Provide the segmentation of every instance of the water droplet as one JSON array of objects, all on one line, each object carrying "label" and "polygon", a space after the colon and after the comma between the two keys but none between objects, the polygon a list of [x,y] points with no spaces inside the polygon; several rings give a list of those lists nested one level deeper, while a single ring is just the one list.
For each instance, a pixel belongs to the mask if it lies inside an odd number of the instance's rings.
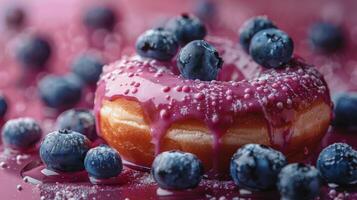
[{"label": "water droplet", "polygon": [[194,95],[194,98],[198,100],[203,100],[205,96],[204,95],[203,93],[198,93]]},{"label": "water droplet", "polygon": [[162,91],[166,93],[170,91],[171,88],[167,86],[166,85],[163,89],[162,87]]}]

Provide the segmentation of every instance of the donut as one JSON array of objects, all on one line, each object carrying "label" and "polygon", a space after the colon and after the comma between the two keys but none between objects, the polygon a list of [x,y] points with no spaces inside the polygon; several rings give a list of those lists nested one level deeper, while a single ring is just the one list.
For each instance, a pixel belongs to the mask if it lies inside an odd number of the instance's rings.
[{"label": "donut", "polygon": [[306,155],[306,150],[311,149],[319,143],[329,126],[332,117],[332,105],[328,87],[322,75],[312,66],[307,64],[300,58],[295,56],[283,68],[273,69],[265,69],[257,64],[238,46],[229,40],[210,36],[206,39],[217,49],[224,60],[224,64],[217,80],[209,81],[191,80],[185,79],[177,73],[176,63],[168,62],[162,62],[136,55],[124,57],[117,61],[104,67],[103,74],[99,82],[95,96],[95,105],[94,109],[97,122],[98,133],[108,144],[118,150],[126,161],[141,167],[150,167],[155,156],[162,151],[173,150],[179,150],[195,154],[200,158],[207,172],[228,173],[230,158],[237,149],[246,143],[255,143],[267,145],[282,151],[290,161],[302,160]]}]

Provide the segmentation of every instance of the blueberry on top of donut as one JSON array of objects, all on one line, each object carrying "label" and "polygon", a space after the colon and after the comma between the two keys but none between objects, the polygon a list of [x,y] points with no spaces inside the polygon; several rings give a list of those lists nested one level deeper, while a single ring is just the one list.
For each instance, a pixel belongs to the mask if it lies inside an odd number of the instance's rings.
[{"label": "blueberry on top of donut", "polygon": [[167,31],[168,30],[174,33],[178,41],[181,45],[184,45],[194,40],[200,40],[205,38],[207,32],[204,24],[196,17],[192,15],[184,14],[181,15],[170,20],[169,20],[165,27]]},{"label": "blueberry on top of donut", "polygon": [[168,61],[172,59],[176,54],[178,49],[178,43],[176,38],[172,33],[161,28],[155,28],[157,29],[152,29],[148,30],[138,37],[137,41],[136,42],[136,50],[139,55],[143,57],[146,57],[155,59],[163,61]]},{"label": "blueberry on top of donut", "polygon": [[182,48],[178,56],[177,63],[179,70],[184,78],[191,79],[199,79],[204,81],[208,81],[215,80],[219,71],[222,67],[223,61],[214,47],[207,42],[203,40],[196,40],[189,43]]},{"label": "blueberry on top of donut", "polygon": [[288,62],[291,58],[293,53],[294,47],[293,41],[288,34],[280,30],[273,28],[265,29],[255,34],[252,39],[250,44],[249,51],[250,55],[252,56],[253,60],[264,67],[269,68],[275,68],[279,67]]},{"label": "blueberry on top of donut", "polygon": [[249,52],[249,48],[251,40],[256,33],[262,30],[272,28],[277,28],[270,19],[269,19],[265,16],[257,16],[249,19],[243,24],[239,31],[239,39],[240,43],[245,51],[248,52]]}]

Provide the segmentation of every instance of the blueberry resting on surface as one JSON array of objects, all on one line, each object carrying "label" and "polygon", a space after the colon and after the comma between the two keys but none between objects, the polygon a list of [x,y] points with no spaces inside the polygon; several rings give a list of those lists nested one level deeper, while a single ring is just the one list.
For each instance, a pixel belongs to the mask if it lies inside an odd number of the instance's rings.
[{"label": "blueberry resting on surface", "polygon": [[15,29],[19,28],[24,25],[26,15],[24,10],[20,7],[16,6],[14,6],[7,9],[6,8],[5,15],[5,21],[6,25],[10,28],[15,28]]},{"label": "blueberry resting on surface", "polygon": [[102,145],[97,147],[96,147],[89,150],[85,158],[84,162],[85,168],[89,175],[92,177],[99,179],[106,179],[118,176],[121,172],[123,167],[121,158],[118,152],[114,149],[106,145]]},{"label": "blueberry resting on surface", "polygon": [[57,119],[56,123],[56,127],[59,129],[67,129],[75,131],[80,133],[88,137],[92,141],[96,139],[97,137],[96,131],[95,118],[93,114],[90,110],[86,109],[70,109],[60,114]]},{"label": "blueberry resting on surface", "polygon": [[82,92],[82,82],[77,76],[73,75],[60,76],[56,75],[47,75],[39,81],[38,86],[39,93],[41,98],[46,105],[53,108],[59,108],[59,109],[71,107],[80,101]]},{"label": "blueberry resting on surface", "polygon": [[25,150],[35,146],[36,143],[41,139],[42,133],[41,127],[39,125],[34,119],[30,118],[19,118],[15,119],[12,119],[6,122],[2,130],[2,140],[5,146],[6,146],[13,149],[20,150]]},{"label": "blueberry resting on surface", "polygon": [[240,43],[245,51],[248,52],[249,52],[249,48],[251,40],[255,34],[262,30],[272,28],[278,28],[273,24],[274,23],[265,16],[255,16],[257,17],[253,17],[244,22],[244,23],[240,29],[239,32],[239,39]]},{"label": "blueberry resting on surface", "polygon": [[117,22],[117,17],[115,12],[112,8],[104,6],[97,6],[91,8],[87,10],[83,17],[83,21],[86,26],[91,29],[104,29],[109,31],[113,30]]},{"label": "blueberry resting on surface", "polygon": [[321,179],[319,171],[313,166],[307,165],[300,163],[294,163],[286,166],[282,169],[279,175],[277,186],[279,191],[281,195],[281,200],[310,200],[314,199],[319,195],[321,184]]},{"label": "blueberry resting on surface", "polygon": [[19,45],[17,50],[16,55],[17,60],[21,63],[21,65],[27,68],[34,69],[42,69],[46,64],[50,58],[51,54],[52,54],[52,50],[50,42],[44,37],[39,35],[32,35],[34,36],[30,36],[23,38],[22,39],[20,45]]},{"label": "blueberry resting on surface", "polygon": [[259,32],[254,35],[251,41],[249,51],[254,61],[266,68],[276,68],[290,61],[294,49],[294,45],[292,39],[284,32],[280,30],[272,28],[273,29],[266,29]]},{"label": "blueberry resting on surface", "polygon": [[204,40],[195,40],[183,47],[179,53],[177,60],[177,65],[181,74],[184,78],[191,79],[199,79],[205,81],[210,81],[216,79],[219,71],[223,65],[223,61],[215,48]]},{"label": "blueberry resting on surface", "polygon": [[352,127],[357,126],[357,93],[351,93],[353,92],[349,93],[342,93],[337,95],[333,97],[334,105],[334,119],[332,123],[333,126],[340,127]]},{"label": "blueberry resting on surface", "polygon": [[345,36],[343,31],[341,27],[337,25],[325,22],[315,23],[310,29],[309,32],[309,39],[313,49],[320,52],[327,53],[331,53],[341,49],[345,44]]},{"label": "blueberry resting on surface", "polygon": [[146,57],[155,59],[163,61],[168,61],[172,59],[176,54],[178,49],[178,44],[177,40],[173,34],[161,28],[157,28],[155,29],[151,29],[145,32],[141,35],[138,38],[136,42],[136,50],[139,55],[143,57]]},{"label": "blueberry resting on surface", "polygon": [[204,172],[202,163],[196,156],[192,154],[179,151],[168,151],[162,153],[157,156],[153,162],[151,172],[155,181],[156,181],[160,188],[172,190],[178,190],[189,189],[197,187],[200,182]]},{"label": "blueberry resting on surface", "polygon": [[215,2],[211,0],[198,0],[194,8],[194,12],[197,17],[206,22],[207,22],[213,19],[216,14],[217,10]]},{"label": "blueberry resting on surface", "polygon": [[93,55],[87,54],[82,54],[75,58],[71,66],[72,70],[72,72],[82,79],[85,83],[90,84],[96,84],[100,77],[104,63],[101,59]]},{"label": "blueberry resting on surface", "polygon": [[48,169],[56,171],[70,172],[79,171],[84,169],[84,160],[87,153],[91,147],[91,143],[89,139],[85,136],[77,132],[69,130],[63,129],[48,134],[44,139],[41,144],[40,149],[40,155],[41,159]]},{"label": "blueberry resting on surface", "polygon": [[254,144],[247,144],[240,148],[233,156],[231,160],[230,169],[231,176],[237,186],[244,188],[256,190],[264,190],[271,189],[275,187],[278,175],[280,171],[287,163],[287,161],[285,157],[282,153],[264,145]]},{"label": "blueberry resting on surface", "polygon": [[8,106],[6,98],[1,94],[0,95],[0,118],[3,118],[5,115],[8,109]]},{"label": "blueberry resting on surface", "polygon": [[207,33],[205,26],[197,17],[191,15],[185,14],[181,14],[183,15],[174,18],[168,21],[165,27],[165,29],[172,32],[176,37],[178,41],[181,45],[184,45],[194,40],[203,40]]},{"label": "blueberry resting on surface", "polygon": [[344,143],[334,143],[323,150],[320,154],[317,161],[317,166],[323,178],[329,183],[333,183],[341,185],[357,184],[357,151],[350,146]]}]

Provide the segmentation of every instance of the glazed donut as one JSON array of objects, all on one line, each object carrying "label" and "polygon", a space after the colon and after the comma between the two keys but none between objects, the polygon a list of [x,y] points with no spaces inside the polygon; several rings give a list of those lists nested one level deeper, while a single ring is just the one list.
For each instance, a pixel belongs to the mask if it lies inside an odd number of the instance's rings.
[{"label": "glazed donut", "polygon": [[248,143],[256,143],[268,145],[280,150],[291,160],[300,160],[304,155],[304,148],[313,148],[323,137],[330,123],[332,110],[332,105],[328,88],[321,74],[314,68],[304,63],[300,58],[295,57],[282,69],[264,69],[251,60],[241,49],[228,40],[211,37],[207,40],[216,47],[225,62],[217,80],[211,81],[187,80],[175,73],[175,64],[162,62],[137,56],[125,57],[114,63],[105,66],[103,75],[98,84],[95,99],[95,111],[99,134],[109,145],[117,149],[125,160],[140,166],[150,167],[156,154],[163,151],[175,149],[196,154],[202,161],[206,171],[210,171],[228,173],[230,157],[241,146]]}]

